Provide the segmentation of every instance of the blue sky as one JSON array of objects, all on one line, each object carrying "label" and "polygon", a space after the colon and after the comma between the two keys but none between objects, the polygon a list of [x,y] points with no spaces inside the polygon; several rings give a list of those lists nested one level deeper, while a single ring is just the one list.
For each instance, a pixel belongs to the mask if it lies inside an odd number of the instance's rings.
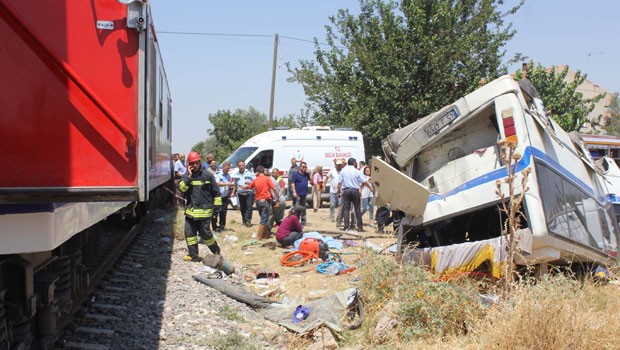
[{"label": "blue sky", "polygon": [[[262,35],[253,37],[158,34],[159,41],[173,98],[173,151],[187,153],[193,145],[205,139],[210,125],[208,115],[220,110],[246,109],[251,106],[268,115],[269,109],[274,41],[274,32],[280,35],[274,111],[274,117],[297,113],[303,108],[305,97],[301,86],[285,81],[289,76],[284,62],[295,64],[302,59],[312,59],[314,48],[312,43],[283,37],[291,37],[310,41],[315,37],[323,41],[328,18],[342,8],[347,8],[355,13],[360,6],[357,0],[276,1],[272,0],[254,1],[152,0],[151,4],[155,25],[158,31]],[[588,79],[613,92],[620,91],[620,25],[617,17],[620,12],[620,0],[529,0],[516,15],[509,17],[517,33],[507,46],[508,58],[516,51],[546,66],[564,64],[588,74]],[[512,67],[511,72],[519,68],[519,64]]]}]

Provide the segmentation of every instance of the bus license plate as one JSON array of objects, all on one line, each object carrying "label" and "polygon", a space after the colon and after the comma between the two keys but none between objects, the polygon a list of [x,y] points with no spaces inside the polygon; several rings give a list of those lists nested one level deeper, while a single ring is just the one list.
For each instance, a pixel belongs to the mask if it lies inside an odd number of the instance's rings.
[{"label": "bus license plate", "polygon": [[432,136],[448,125],[454,120],[458,117],[458,115],[455,109],[452,109],[438,119],[432,121],[429,125],[425,126],[424,130],[429,137]]}]

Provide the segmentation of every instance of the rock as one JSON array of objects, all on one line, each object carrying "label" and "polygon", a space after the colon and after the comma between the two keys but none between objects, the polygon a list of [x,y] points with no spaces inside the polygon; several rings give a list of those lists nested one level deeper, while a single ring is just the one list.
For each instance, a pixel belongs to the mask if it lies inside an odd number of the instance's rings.
[{"label": "rock", "polygon": [[[187,253],[187,247],[184,241],[178,242],[161,234],[162,230],[172,233],[172,220],[166,220],[161,224],[147,226],[144,233],[135,239],[136,253],[121,259],[118,271],[127,275],[115,276],[120,282],[106,282],[117,289],[93,295],[92,303],[107,303],[125,307],[124,315],[113,310],[109,312],[119,320],[95,320],[84,317],[82,326],[115,329],[114,337],[98,337],[101,344],[110,349],[133,349],[188,350],[213,348],[212,340],[229,338],[237,342],[240,338],[250,348],[275,350],[288,348],[288,338],[296,336],[282,328],[266,321],[261,313],[193,279],[192,275],[207,266],[182,260]],[[242,274],[225,277],[232,283],[241,284],[244,280]],[[201,247],[201,254],[208,255],[208,249]],[[170,249],[168,254],[151,252],[160,252],[164,248]],[[112,296],[116,299],[103,299]]]},{"label": "rock", "polygon": [[398,320],[394,317],[388,313],[384,313],[378,317],[380,317],[376,327],[373,334],[373,341],[377,344],[382,344],[389,340],[392,334],[394,329],[398,324]]},{"label": "rock", "polygon": [[330,349],[328,350],[338,349],[338,345],[330,329],[326,327],[321,327],[313,332],[312,339],[313,343],[305,349],[312,350],[317,350]]},{"label": "rock", "polygon": [[235,235],[229,235],[224,238],[224,242],[230,242],[228,243],[236,242],[238,241],[238,237]]}]

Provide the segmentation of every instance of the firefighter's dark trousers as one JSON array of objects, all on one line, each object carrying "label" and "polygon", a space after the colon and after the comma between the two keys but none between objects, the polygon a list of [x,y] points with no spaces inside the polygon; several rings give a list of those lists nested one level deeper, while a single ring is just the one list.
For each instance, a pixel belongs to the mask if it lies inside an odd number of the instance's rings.
[{"label": "firefighter's dark trousers", "polygon": [[189,256],[193,258],[197,258],[199,253],[198,250],[198,245],[199,237],[203,239],[205,243],[213,254],[219,254],[220,250],[215,238],[209,228],[211,219],[210,217],[203,219],[196,219],[186,216],[185,219],[185,226],[184,231],[188,249]]}]

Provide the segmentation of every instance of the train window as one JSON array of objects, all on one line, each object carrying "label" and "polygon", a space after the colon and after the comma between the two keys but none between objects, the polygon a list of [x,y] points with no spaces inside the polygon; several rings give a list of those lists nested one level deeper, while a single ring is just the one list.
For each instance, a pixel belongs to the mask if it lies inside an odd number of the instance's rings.
[{"label": "train window", "polygon": [[171,140],[171,124],[172,110],[172,106],[171,101],[169,98],[168,104],[167,123],[167,139],[170,140]]},{"label": "train window", "polygon": [[161,99],[160,100],[158,106],[159,125],[160,128],[163,128],[163,115],[162,111],[163,109],[163,105]]},{"label": "train window", "polygon": [[159,73],[159,83],[158,87],[159,105],[158,111],[160,128],[163,128],[163,78],[163,74],[160,68]]}]

